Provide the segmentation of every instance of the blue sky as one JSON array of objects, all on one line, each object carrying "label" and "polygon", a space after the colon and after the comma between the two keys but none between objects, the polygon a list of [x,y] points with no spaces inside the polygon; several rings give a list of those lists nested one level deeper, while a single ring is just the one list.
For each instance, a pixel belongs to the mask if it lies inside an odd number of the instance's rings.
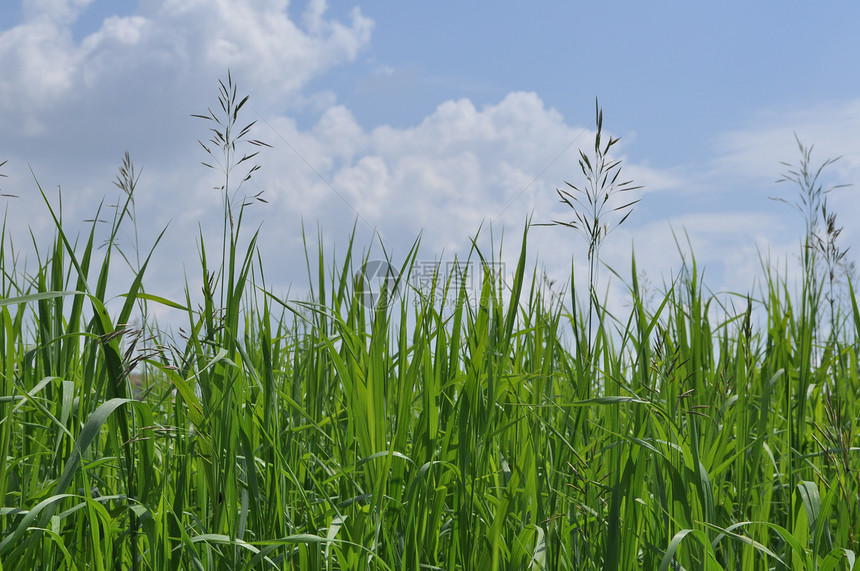
[{"label": "blue sky", "polygon": [[[860,179],[860,80],[855,59],[860,52],[860,4],[836,3],[559,2],[287,2],[283,0],[26,0],[0,3],[0,161],[8,160],[0,187],[21,197],[7,200],[15,244],[28,242],[27,225],[40,237],[51,230],[28,167],[45,189],[63,188],[64,211],[71,224],[90,217],[100,198],[116,196],[111,183],[126,149],[143,172],[137,197],[147,241],[169,223],[162,261],[152,268],[152,279],[173,296],[182,290],[182,265],[195,272],[197,224],[214,241],[221,226],[216,177],[198,164],[205,159],[195,139],[207,137],[205,124],[189,116],[216,104],[217,83],[229,66],[240,90],[251,95],[247,120],[259,120],[254,136],[274,145],[259,156],[262,168],[247,190],[265,189],[270,204],[253,208],[252,223],[262,222],[261,245],[273,288],[300,290],[305,279],[300,226],[320,227],[330,247],[340,245],[359,216],[359,243],[370,244],[370,228],[376,228],[397,257],[422,233],[422,258],[464,251],[479,226],[506,229],[509,245],[530,212],[537,221],[566,216],[553,191],[567,180],[578,183],[577,148],[587,149],[592,139],[595,96],[605,111],[605,127],[623,140],[617,152],[627,175],[645,187],[635,214],[606,242],[605,260],[626,274],[632,245],[653,282],[672,275],[680,261],[671,232],[687,232],[712,289],[747,291],[758,273],[760,251],[791,264],[801,236],[798,214],[768,199],[771,195],[795,196],[795,187],[773,184],[787,163],[799,158],[793,133],[815,147],[814,160],[844,155],[827,173],[826,182],[853,183]],[[579,239],[558,229],[535,229],[531,237],[534,253],[551,273],[563,274],[572,256],[579,267],[586,262]],[[846,227],[841,240],[857,251],[860,235],[852,225],[860,204],[855,187],[832,196]]]}]

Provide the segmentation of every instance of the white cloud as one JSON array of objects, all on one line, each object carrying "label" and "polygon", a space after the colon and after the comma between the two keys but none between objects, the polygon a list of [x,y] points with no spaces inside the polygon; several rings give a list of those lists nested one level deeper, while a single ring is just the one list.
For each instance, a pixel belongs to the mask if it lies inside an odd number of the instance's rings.
[{"label": "white cloud", "polygon": [[796,163],[799,154],[795,134],[805,146],[814,145],[813,159],[819,161],[843,155],[843,159],[833,167],[839,176],[854,176],[860,168],[860,141],[855,135],[860,128],[860,99],[842,102],[832,102],[809,109],[791,109],[765,113],[749,128],[721,133],[716,139],[716,148],[719,158],[716,162],[719,168],[738,176],[776,180],[775,170],[782,170],[780,162]]},{"label": "white cloud", "polygon": [[[296,26],[286,14],[287,1],[263,2],[256,0],[219,0],[204,2],[153,0],[141,2],[137,15],[107,18],[99,30],[76,43],[69,28],[89,1],[34,0],[24,3],[24,20],[17,26],[0,32],[0,61],[4,61],[4,72],[0,78],[0,118],[15,130],[25,126],[28,135],[44,134],[46,112],[72,111],[70,102],[103,97],[118,86],[157,81],[162,99],[185,102],[190,85],[220,76],[229,67],[241,73],[247,89],[261,94],[257,103],[281,101],[297,93],[309,80],[337,64],[354,60],[360,49],[368,44],[373,23],[356,9],[352,13],[349,25],[325,19],[325,2],[314,2],[308,30]],[[145,98],[157,90],[150,84],[138,94],[130,88],[124,95],[127,113],[142,105],[153,106]]]},{"label": "white cloud", "polygon": [[22,14],[24,22],[43,21],[49,21],[57,23],[59,25],[68,25],[74,22],[82,10],[86,8],[94,0],[24,0],[22,4]]},{"label": "white cloud", "polygon": [[[837,222],[846,227],[839,239],[843,248],[851,247],[850,258],[860,247],[860,231],[854,223],[852,215],[860,210],[860,190],[856,186],[860,179],[860,140],[855,136],[860,129],[860,99],[840,102],[831,102],[808,109],[781,110],[777,113],[768,113],[747,129],[722,133],[717,140],[717,156],[711,170],[724,180],[732,178],[758,190],[759,196],[780,196],[791,202],[796,202],[800,188],[792,182],[773,183],[791,168],[780,163],[797,166],[802,158],[794,134],[807,147],[813,146],[810,168],[815,170],[826,160],[842,157],[823,171],[819,183],[825,188],[841,184],[853,185],[835,191],[827,196],[832,211],[837,212]],[[766,209],[781,216],[783,236],[791,236],[793,242],[798,243],[802,236],[804,222],[796,211],[780,203],[770,202]],[[749,195],[739,200],[750,200]]]},{"label": "white cloud", "polygon": [[44,127],[38,123],[33,113],[61,100],[61,95],[70,89],[74,80],[73,70],[78,64],[78,56],[69,49],[71,42],[71,34],[68,29],[62,29],[49,19],[26,22],[12,29],[0,33],[0,61],[4,61],[4,72],[0,78],[0,109],[5,119],[4,123],[14,129],[17,117],[23,117],[27,134],[41,132]]}]

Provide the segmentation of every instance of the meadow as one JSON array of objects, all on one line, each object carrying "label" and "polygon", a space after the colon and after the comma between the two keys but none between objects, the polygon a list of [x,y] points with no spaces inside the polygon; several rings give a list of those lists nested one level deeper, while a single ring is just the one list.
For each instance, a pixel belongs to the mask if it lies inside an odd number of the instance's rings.
[{"label": "meadow", "polygon": [[[230,78],[220,89],[221,112],[201,116],[212,126],[212,140],[200,143],[224,177],[223,243],[200,245],[201,292],[187,288],[185,299],[165,300],[145,279],[149,259],[160,254],[158,243],[137,263],[114,239],[125,225],[134,224],[135,168],[127,156],[116,178],[122,200],[113,215],[106,247],[100,250],[96,222],[80,240],[66,235],[58,209],[44,198],[57,230],[32,272],[19,274],[6,247],[0,249],[0,531],[0,560],[4,569],[335,569],[762,570],[851,570],[860,546],[860,459],[858,455],[860,314],[850,282],[841,278],[836,219],[818,221],[826,198],[807,148],[787,178],[797,184],[807,226],[800,236],[800,283],[763,264],[761,289],[724,304],[707,289],[692,258],[655,299],[646,300],[635,262],[611,273],[628,285],[628,314],[611,314],[596,292],[605,219],[623,223],[634,202],[599,212],[600,192],[633,190],[616,180],[621,165],[606,158],[614,139],[595,140],[594,155],[581,154],[587,183],[558,193],[577,216],[548,231],[589,241],[589,287],[576,289],[572,272],[559,297],[526,254],[530,225],[523,230],[518,261],[505,275],[493,271],[497,253],[472,249],[469,267],[484,268],[474,300],[457,268],[435,276],[428,291],[413,288],[417,246],[396,266],[397,296],[385,289],[369,304],[361,271],[368,260],[353,242],[337,260],[307,244],[309,298],[285,301],[266,291],[254,233],[242,230],[245,197],[235,200],[235,181],[250,180],[256,153],[242,154],[252,126],[237,122],[243,105]],[[155,305],[184,315],[185,325],[176,333],[159,332],[146,317]],[[117,263],[132,265],[135,277],[120,287],[113,278]],[[118,311],[107,311],[113,286],[124,291]]]}]

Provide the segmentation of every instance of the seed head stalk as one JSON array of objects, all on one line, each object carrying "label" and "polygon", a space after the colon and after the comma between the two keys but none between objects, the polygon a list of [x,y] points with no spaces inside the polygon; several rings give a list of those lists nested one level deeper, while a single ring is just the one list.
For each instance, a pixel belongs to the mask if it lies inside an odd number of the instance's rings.
[{"label": "seed head stalk", "polygon": [[[620,200],[622,195],[642,188],[629,180],[619,182],[621,171],[621,160],[609,158],[609,152],[621,139],[610,136],[607,141],[603,135],[603,113],[596,99],[595,106],[595,122],[597,130],[591,156],[580,150],[579,166],[587,182],[578,186],[566,181],[567,189],[556,189],[560,201],[571,209],[574,218],[567,220],[553,220],[551,225],[565,226],[579,232],[588,243],[587,255],[589,264],[588,285],[588,305],[586,321],[587,339],[585,344],[586,360],[589,365],[589,378],[594,368],[594,330],[593,315],[599,306],[596,289],[600,260],[600,250],[604,240],[611,232],[626,221],[639,199]],[[590,396],[590,379],[586,397]],[[576,319],[575,299],[574,295],[574,318]],[[574,334],[579,338],[577,327]]]},{"label": "seed head stalk", "polygon": [[[227,82],[219,79],[219,95],[218,99],[221,113],[217,113],[209,107],[206,114],[193,114],[192,116],[213,122],[214,126],[210,128],[212,135],[208,142],[197,141],[211,158],[210,162],[201,162],[204,166],[220,171],[224,177],[224,185],[214,188],[222,192],[224,213],[222,231],[222,255],[220,269],[220,307],[229,306],[233,288],[233,274],[240,222],[245,207],[252,203],[243,198],[238,214],[239,222],[234,216],[235,197],[244,183],[251,179],[253,174],[261,168],[258,164],[251,165],[235,189],[231,187],[231,176],[234,169],[257,156],[260,151],[244,154],[237,160],[237,146],[247,144],[257,147],[270,147],[272,146],[259,140],[249,138],[249,134],[256,121],[251,122],[242,127],[239,121],[239,113],[249,99],[248,94],[239,100],[237,93],[237,88],[228,69]],[[250,198],[262,202],[262,191]]]}]

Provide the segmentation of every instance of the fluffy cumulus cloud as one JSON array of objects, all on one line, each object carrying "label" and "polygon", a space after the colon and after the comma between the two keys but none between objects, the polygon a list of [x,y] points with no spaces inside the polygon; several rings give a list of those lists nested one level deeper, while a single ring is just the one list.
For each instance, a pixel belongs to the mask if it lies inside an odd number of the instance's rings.
[{"label": "fluffy cumulus cloud", "polygon": [[329,226],[342,227],[351,220],[380,233],[387,247],[409,246],[420,232],[428,252],[461,252],[481,226],[509,224],[519,229],[532,211],[540,210],[535,216],[551,216],[556,181],[577,171],[573,150],[561,153],[573,143],[591,137],[589,129],[569,125],[557,111],[546,107],[535,93],[512,93],[499,102],[479,109],[468,100],[442,102],[435,111],[416,126],[402,129],[385,126],[363,131],[346,108],[333,106],[307,131],[299,131],[293,122],[282,118],[270,123],[271,131],[261,130],[270,142],[282,143],[267,155],[266,175],[273,209],[299,205],[304,218],[343,221]]},{"label": "fluffy cumulus cloud", "polygon": [[142,0],[135,15],[108,17],[97,31],[76,42],[70,27],[91,1],[77,0],[26,0],[23,5],[23,19],[18,25],[0,32],[0,58],[5,72],[0,77],[0,114],[5,124],[28,135],[43,134],[49,127],[46,120],[57,110],[70,111],[69,106],[121,95],[127,111],[155,108],[152,98],[183,103],[189,100],[184,94],[200,95],[194,86],[231,68],[242,72],[247,88],[279,101],[294,95],[311,79],[342,62],[352,61],[369,41],[373,23],[355,8],[348,23],[326,19],[326,2],[314,0],[308,7],[301,27],[292,21],[287,14],[288,0],[210,0],[204,1]]},{"label": "fluffy cumulus cloud", "polygon": [[22,12],[24,21],[44,20],[48,20],[67,25],[73,22],[77,17],[80,11],[88,6],[94,0],[25,0],[22,4]]},{"label": "fluffy cumulus cloud", "polygon": [[77,38],[73,28],[93,2],[85,0],[24,0],[20,21],[0,31],[0,122],[4,127],[0,141],[7,178],[2,180],[5,191],[22,195],[12,206],[29,214],[15,219],[18,233],[26,236],[26,226],[50,227],[48,217],[39,215],[39,199],[29,168],[49,194],[60,185],[64,190],[64,205],[70,219],[86,217],[103,196],[112,194],[111,180],[124,150],[128,149],[136,161],[145,165],[143,182],[152,181],[157,198],[142,194],[138,202],[143,209],[149,205],[156,220],[185,219],[213,201],[211,192],[204,196],[198,180],[209,180],[194,167],[201,159],[195,138],[205,139],[207,126],[189,116],[217,106],[215,84],[229,67],[246,92],[254,93],[255,112],[265,113],[268,104],[282,109],[305,97],[301,91],[308,82],[336,66],[353,60],[370,39],[373,23],[356,8],[342,20],[328,17],[325,1],[312,0],[298,23],[288,17],[288,1],[232,0],[140,0],[134,14],[107,17],[88,34]]}]

